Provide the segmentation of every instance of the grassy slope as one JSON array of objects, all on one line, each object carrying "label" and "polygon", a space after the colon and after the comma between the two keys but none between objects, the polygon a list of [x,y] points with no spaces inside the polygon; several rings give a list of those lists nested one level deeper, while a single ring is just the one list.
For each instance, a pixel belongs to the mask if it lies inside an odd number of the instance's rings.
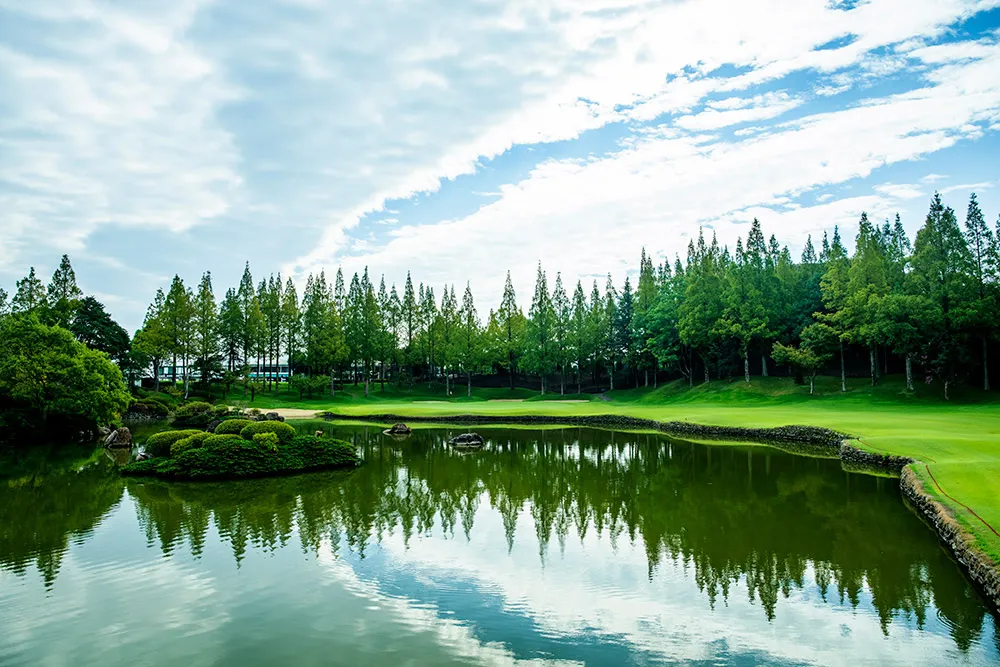
[{"label": "grassy slope", "polygon": [[[881,386],[873,389],[862,379],[851,380],[848,393],[841,395],[837,378],[819,378],[815,397],[786,378],[754,378],[752,384],[722,381],[692,388],[676,383],[657,389],[618,390],[607,395],[608,401],[589,396],[548,396],[546,401],[525,390],[473,389],[473,399],[465,398],[465,387],[460,385],[449,400],[441,387],[418,386],[411,390],[388,389],[383,395],[374,384],[370,399],[351,386],[337,397],[302,401],[291,395],[258,397],[251,407],[269,408],[284,407],[334,411],[347,414],[393,413],[402,415],[507,414],[586,415],[616,413],[669,421],[676,420],[718,425],[769,426],[804,424],[833,428],[855,436],[864,447],[876,451],[908,456],[926,463],[944,492],[975,510],[984,520],[1000,530],[1000,401],[969,389],[950,403],[942,402],[936,389],[920,386],[915,394],[905,394],[900,378],[885,378]],[[989,554],[1000,561],[1000,540],[977,518],[950,499],[938,493],[923,464],[917,468],[927,487],[949,506]],[[513,398],[528,399],[516,403],[492,400]],[[563,399],[584,399],[584,402],[559,402]]]}]

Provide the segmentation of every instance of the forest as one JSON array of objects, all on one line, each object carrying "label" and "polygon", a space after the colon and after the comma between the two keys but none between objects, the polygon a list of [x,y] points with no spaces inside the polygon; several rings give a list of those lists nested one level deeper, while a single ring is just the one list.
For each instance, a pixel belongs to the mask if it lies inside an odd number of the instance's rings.
[{"label": "forest", "polygon": [[248,263],[239,284],[217,299],[209,271],[193,289],[178,276],[155,295],[140,329],[130,338],[93,297],[82,298],[66,256],[47,289],[31,268],[11,299],[0,289],[0,313],[36,317],[47,325],[69,329],[82,344],[108,354],[128,378],[170,383],[178,391],[243,388],[253,394],[274,389],[276,379],[250,370],[288,363],[291,388],[303,395],[335,395],[338,384],[379,384],[442,380],[451,395],[455,384],[516,384],[558,394],[652,385],[682,377],[689,385],[721,378],[751,380],[751,375],[790,374],[812,391],[816,374],[837,374],[844,392],[851,376],[874,384],[889,372],[904,372],[908,391],[918,382],[938,384],[945,399],[957,381],[990,390],[990,364],[1000,325],[1000,218],[992,230],[973,193],[963,220],[935,193],[924,222],[911,241],[899,218],[878,223],[861,214],[852,255],[835,227],[820,239],[807,238],[798,262],[773,234],[768,238],[756,218],[731,250],[701,231],[682,257],[656,265],[643,249],[636,281],[566,285],[558,273],[552,282],[540,263],[527,313],[520,304],[508,273],[500,306],[481,316],[468,283],[460,295],[453,284],[443,286],[439,297],[432,286],[414,283],[409,273],[402,288],[373,280],[366,269],[347,281],[342,271],[307,276],[301,294],[292,279],[273,274],[255,283]]}]

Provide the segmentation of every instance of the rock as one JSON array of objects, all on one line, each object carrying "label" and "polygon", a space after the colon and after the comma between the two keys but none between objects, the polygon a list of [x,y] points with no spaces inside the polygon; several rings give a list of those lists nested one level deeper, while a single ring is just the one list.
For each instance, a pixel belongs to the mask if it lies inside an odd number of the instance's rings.
[{"label": "rock", "polygon": [[270,421],[280,421],[280,415],[276,412],[271,411],[265,414],[265,420]]},{"label": "rock", "polygon": [[210,433],[214,433],[216,428],[221,424],[223,420],[217,419],[208,423],[206,427],[206,431]]},{"label": "rock", "polygon": [[389,430],[388,428],[388,433],[393,435],[408,434],[412,433],[412,429],[403,423],[395,423]]},{"label": "rock", "polygon": [[122,427],[107,435],[104,443],[106,447],[121,448],[131,448],[133,444],[132,436],[130,430],[126,427]]},{"label": "rock", "polygon": [[314,434],[315,437],[324,437],[325,433],[321,430],[316,430]]},{"label": "rock", "polygon": [[98,434],[102,437],[107,438],[112,432],[110,428],[105,426],[103,426],[98,429]]},{"label": "rock", "polygon": [[449,442],[452,446],[466,448],[478,448],[484,446],[485,442],[481,435],[474,433],[465,433],[452,438]]},{"label": "rock", "polygon": [[145,452],[141,452],[135,457],[135,461],[144,461],[153,458],[151,455]]}]

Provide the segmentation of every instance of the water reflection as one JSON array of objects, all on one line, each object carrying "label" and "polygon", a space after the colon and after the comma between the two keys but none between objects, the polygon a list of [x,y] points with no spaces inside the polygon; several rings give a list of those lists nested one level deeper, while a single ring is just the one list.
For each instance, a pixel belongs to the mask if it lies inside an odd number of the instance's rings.
[{"label": "water reflection", "polygon": [[[616,549],[634,548],[644,555],[647,582],[694,581],[701,601],[685,611],[697,617],[725,606],[744,606],[764,622],[781,628],[797,599],[817,608],[850,609],[873,617],[883,635],[928,629],[947,634],[959,651],[1000,641],[1000,634],[979,597],[925,526],[902,504],[896,481],[843,472],[838,461],[797,457],[766,448],[709,447],[653,435],[574,429],[531,430],[479,429],[490,441],[486,450],[464,454],[445,444],[458,430],[418,430],[404,442],[393,441],[374,426],[326,426],[338,436],[355,442],[366,463],[355,471],[229,483],[171,484],[130,479],[123,484],[103,456],[61,472],[21,475],[0,486],[0,567],[22,575],[33,562],[51,589],[68,544],[81,542],[117,506],[126,488],[147,545],[165,556],[202,557],[208,545],[223,542],[239,569],[251,551],[275,554],[295,548],[322,560],[332,554],[388,590],[400,573],[386,570],[384,546],[398,539],[404,552],[417,545],[439,545],[446,558],[455,556],[447,544],[466,543],[494,524],[503,531],[488,556],[500,569],[516,549],[529,546],[541,568],[561,584],[584,579],[579,554],[598,563],[613,562]],[[567,544],[592,545],[569,560]],[[404,568],[419,569],[417,555]],[[611,597],[623,591],[605,584]],[[987,649],[1000,658],[1000,646]],[[508,639],[484,636],[484,642]]]}]

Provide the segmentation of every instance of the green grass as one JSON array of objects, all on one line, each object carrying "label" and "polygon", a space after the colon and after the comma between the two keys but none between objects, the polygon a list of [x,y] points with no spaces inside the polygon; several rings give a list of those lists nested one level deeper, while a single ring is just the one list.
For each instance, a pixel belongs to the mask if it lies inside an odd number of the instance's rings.
[{"label": "green grass", "polygon": [[[926,463],[946,493],[971,508],[988,523],[1000,530],[1000,399],[968,387],[955,392],[952,402],[943,402],[939,387],[920,385],[914,393],[905,392],[901,377],[887,377],[874,389],[863,379],[851,379],[847,394],[839,392],[839,379],[826,377],[817,379],[817,394],[810,396],[805,388],[786,378],[754,378],[749,386],[741,381],[718,381],[690,388],[678,381],[655,390],[643,388],[608,392],[606,398],[550,395],[541,400],[527,390],[474,389],[472,400],[465,398],[462,384],[454,390],[462,396],[445,397],[443,387],[421,385],[409,390],[387,388],[383,395],[374,384],[369,399],[352,387],[334,399],[298,400],[297,396],[260,396],[251,407],[326,410],[359,416],[382,413],[444,416],[462,414],[570,416],[604,414],[622,414],[666,421],[688,421],[701,424],[764,427],[799,424],[827,427],[851,434],[865,448],[879,452],[908,456]],[[974,534],[982,549],[1000,562],[1000,540],[982,522],[954,501],[938,494],[967,530]],[[933,488],[922,465],[917,468],[928,487]],[[519,402],[494,401],[505,398],[530,399]],[[568,399],[584,399],[578,403],[559,402]]]}]

